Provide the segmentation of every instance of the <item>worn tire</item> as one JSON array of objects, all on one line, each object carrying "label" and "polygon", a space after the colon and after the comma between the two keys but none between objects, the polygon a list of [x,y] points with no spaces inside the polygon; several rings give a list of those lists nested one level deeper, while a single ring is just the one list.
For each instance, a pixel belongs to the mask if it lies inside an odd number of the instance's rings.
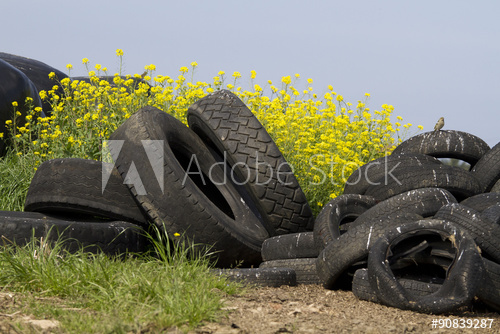
[{"label": "worn tire", "polygon": [[[106,164],[99,161],[71,158],[48,160],[39,166],[32,180],[26,196],[25,211],[52,213],[71,212],[104,217],[112,219],[128,221],[144,225],[148,222],[141,208],[138,206],[119,173],[112,164]],[[110,175],[107,182],[103,188],[103,175]]]},{"label": "worn tire", "polygon": [[483,193],[467,198],[459,203],[462,205],[468,207],[477,211],[481,212],[485,210],[491,206],[500,204],[500,193],[496,193],[486,192],[488,193]]},{"label": "worn tire", "polygon": [[496,205],[491,206],[481,212],[481,218],[482,218],[495,224],[500,225],[500,204],[496,204]]},{"label": "worn tire", "polygon": [[473,167],[490,148],[481,138],[468,133],[452,130],[442,130],[440,131],[423,133],[412,137],[398,145],[391,154],[412,153],[417,153],[430,155],[439,158],[448,158],[459,159],[465,161]]},{"label": "worn tire", "polygon": [[481,250],[484,257],[500,263],[500,225],[494,223],[488,220],[483,218],[479,212],[475,210],[456,203],[451,203],[444,206],[438,211],[434,217],[436,219],[442,219],[451,222],[468,233],[473,238],[477,245]]},{"label": "worn tire", "polygon": [[483,278],[482,282],[479,286],[477,293],[477,297],[483,302],[497,312],[500,312],[500,264],[493,262],[483,258],[484,270]]},{"label": "worn tire", "polygon": [[376,201],[374,197],[355,194],[343,194],[329,201],[321,210],[315,221],[314,232],[313,230],[316,247],[320,252],[329,243],[341,236],[340,226],[347,222],[352,222],[361,215],[376,204]]},{"label": "worn tire", "polygon": [[484,193],[490,191],[495,184],[500,178],[500,142],[486,152],[478,162],[474,166],[471,170],[471,172],[479,181],[483,187],[482,190]]},{"label": "worn tire", "polygon": [[[369,280],[368,269],[366,268],[361,268],[356,271],[353,277],[352,286],[352,292],[358,299],[377,303],[381,303],[375,292],[371,287]],[[397,280],[405,290],[412,295],[417,297],[429,295],[439,290],[441,285],[433,283],[422,282],[415,279],[406,279],[402,278]]]},{"label": "worn tire", "polygon": [[411,166],[422,166],[428,164],[441,164],[439,159],[424,154],[392,154],[371,161],[359,168],[350,175],[346,182],[343,194],[359,194],[363,195],[369,187],[371,183],[384,178],[395,169],[404,168]]},{"label": "worn tire", "polygon": [[[131,116],[110,137],[111,141],[109,147],[117,168],[137,201],[155,224],[170,235],[178,233],[189,239],[193,239],[196,244],[213,245],[211,250],[217,252],[219,266],[227,267],[243,260],[246,266],[261,263],[260,249],[263,241],[271,236],[263,225],[261,218],[244,188],[229,181],[224,171],[198,136],[174,117],[154,107],[144,107]],[[122,146],[114,145],[121,142]]]},{"label": "worn tire", "polygon": [[383,201],[377,204],[358,217],[351,225],[351,228],[358,225],[364,224],[373,220],[377,220],[399,212],[406,213],[412,213],[420,215],[425,218],[432,216],[444,205],[450,203],[456,203],[456,200],[452,194],[446,190],[437,188],[421,188],[397,195]]},{"label": "worn tire", "polygon": [[212,269],[211,272],[218,276],[224,276],[230,281],[238,282],[247,285],[254,285],[268,287],[279,287],[283,285],[296,286],[297,284],[295,270],[288,268],[242,268],[238,269]]},{"label": "worn tire", "polygon": [[364,267],[371,247],[379,237],[383,236],[386,231],[392,227],[399,226],[405,223],[421,219],[422,217],[418,215],[409,213],[402,213],[389,216],[357,226],[351,228],[337,239],[329,243],[322,251],[317,259],[316,266],[318,274],[325,288],[332,289],[343,288],[351,290],[352,275],[361,262]]},{"label": "worn tire", "polygon": [[101,252],[111,255],[117,255],[129,252],[136,253],[146,251],[150,245],[149,239],[145,235],[144,230],[138,225],[121,221],[102,220],[93,218],[85,218],[67,215],[52,215],[35,212],[18,212],[0,211],[0,234],[4,244],[13,243],[21,246],[27,244],[33,237],[54,242],[60,237],[64,240],[63,247],[70,252],[79,251],[83,246],[85,251],[95,253]]},{"label": "worn tire", "polygon": [[264,240],[262,247],[261,253],[263,261],[268,261],[282,259],[310,258],[319,256],[319,253],[314,242],[313,232],[298,232],[300,233],[295,233],[276,236]]},{"label": "worn tire", "polygon": [[[438,314],[452,311],[462,306],[469,304],[474,297],[482,278],[483,270],[482,260],[474,241],[468,234],[451,223],[446,221],[433,219],[435,220],[423,220],[403,225],[389,231],[374,244],[370,251],[368,262],[368,271],[370,284],[380,301],[386,305],[403,309],[426,313]],[[391,251],[410,242],[423,238],[436,238],[449,241],[449,244],[456,249],[456,256],[449,268],[444,281],[439,290],[429,296],[414,296],[404,289],[395,276],[390,267],[391,257]]]},{"label": "worn tire", "polygon": [[381,201],[404,192],[422,188],[427,188],[431,187],[445,189],[454,195],[457,200],[462,200],[468,197],[481,193],[481,185],[477,179],[469,172],[460,168],[444,165],[426,165],[422,166],[403,168],[394,171],[391,178],[385,180],[379,180],[380,185],[371,185],[364,194],[372,196]]},{"label": "worn tire", "polygon": [[276,234],[284,234],[312,230],[314,222],[312,212],[293,172],[273,140],[258,120],[240,99],[234,94],[227,90],[220,90],[201,99],[189,107],[187,114],[188,126],[206,142],[221,157],[227,157],[227,162],[240,181],[247,189],[266,223],[274,229]]},{"label": "worn tire", "polygon": [[316,258],[298,258],[296,259],[283,259],[267,261],[260,264],[259,268],[290,268],[294,270],[296,274],[297,284],[322,284],[318,276],[316,269]]}]

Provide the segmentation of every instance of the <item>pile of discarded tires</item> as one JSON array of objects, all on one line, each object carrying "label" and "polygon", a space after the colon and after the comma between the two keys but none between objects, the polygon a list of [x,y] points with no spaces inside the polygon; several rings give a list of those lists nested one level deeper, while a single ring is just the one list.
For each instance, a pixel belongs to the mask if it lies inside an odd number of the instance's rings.
[{"label": "pile of discarded tires", "polygon": [[[358,298],[404,309],[432,313],[448,312],[469,304],[476,298],[496,311],[500,311],[500,143],[491,148],[478,137],[458,131],[436,131],[415,136],[400,144],[391,155],[372,161],[356,170],[348,179],[343,194],[328,202],[315,220],[304,195],[290,167],[265,129],[240,99],[225,89],[206,96],[188,107],[187,125],[154,107],[145,107],[137,111],[110,136],[107,147],[114,162],[108,163],[72,158],[50,160],[40,165],[28,190],[24,212],[0,212],[0,233],[4,239],[20,244],[28,242],[33,236],[50,240],[62,236],[70,250],[85,246],[90,251],[118,254],[147,251],[150,243],[144,234],[153,225],[172,238],[185,238],[202,245],[211,245],[217,273],[235,280],[268,286],[307,284],[320,284],[329,289],[351,289]],[[12,73],[23,80],[17,95],[37,97],[31,82],[0,60],[0,71]],[[439,158],[460,159],[470,166],[468,170],[443,164]],[[238,264],[251,268],[229,269]]]},{"label": "pile of discarded tires", "polygon": [[[343,194],[329,202],[317,217],[314,229],[314,237],[320,253],[317,259],[317,273],[326,288],[350,288],[358,298],[404,309],[430,313],[448,312],[470,304],[475,297],[496,310],[500,310],[500,192],[491,192],[498,189],[500,174],[500,143],[491,149],[480,138],[458,131],[436,131],[415,136],[400,144],[391,155],[368,163],[353,173],[347,181]],[[469,170],[442,164],[437,158],[452,158],[466,161],[470,166]]]}]

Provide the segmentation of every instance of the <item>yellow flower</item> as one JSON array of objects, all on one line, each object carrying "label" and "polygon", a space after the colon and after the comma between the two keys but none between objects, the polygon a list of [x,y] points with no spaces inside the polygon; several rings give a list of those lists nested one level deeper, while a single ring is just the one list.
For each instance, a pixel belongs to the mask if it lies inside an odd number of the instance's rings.
[{"label": "yellow flower", "polygon": [[223,71],[219,71],[218,74],[220,76],[222,76],[226,73]]},{"label": "yellow flower", "polygon": [[95,67],[95,69],[99,71],[100,69],[101,71],[101,65],[99,64],[97,64],[93,67]]},{"label": "yellow flower", "polygon": [[177,233],[174,233],[175,238],[176,237],[180,237],[180,234],[176,232]]},{"label": "yellow flower", "polygon": [[191,62],[191,65],[193,68],[198,66],[197,62]]},{"label": "yellow flower", "polygon": [[15,107],[19,106],[18,105],[18,104],[15,100],[13,103],[12,101],[12,106]]},{"label": "yellow flower", "polygon": [[308,84],[312,84],[313,83],[313,79],[309,78],[307,80]]},{"label": "yellow flower", "polygon": [[82,64],[87,64],[89,61],[89,59],[87,58],[83,58],[82,60]]},{"label": "yellow flower", "polygon": [[116,55],[119,56],[123,56],[124,53],[122,49],[117,49],[116,51]]},{"label": "yellow flower", "polygon": [[285,85],[291,84],[291,80],[290,76],[285,76],[287,77],[282,77],[281,81],[285,84],[287,84]]},{"label": "yellow flower", "polygon": [[3,138],[4,137],[4,133],[2,132],[0,132],[0,138]]},{"label": "yellow flower", "polygon": [[235,71],[232,76],[236,79],[241,77],[241,76],[240,72]]},{"label": "yellow flower", "polygon": [[256,75],[256,71],[255,70],[251,70],[251,79],[255,79]]},{"label": "yellow flower", "polygon": [[72,64],[67,64],[66,67],[69,71],[70,70],[73,68]]}]

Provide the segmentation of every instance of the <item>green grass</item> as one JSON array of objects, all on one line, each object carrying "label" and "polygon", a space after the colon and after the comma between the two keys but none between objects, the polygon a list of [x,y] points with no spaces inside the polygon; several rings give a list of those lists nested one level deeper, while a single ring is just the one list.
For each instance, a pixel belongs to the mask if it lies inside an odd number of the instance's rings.
[{"label": "green grass", "polygon": [[0,254],[0,284],[4,291],[22,295],[23,305],[20,309],[10,311],[34,316],[38,319],[51,319],[59,321],[62,332],[79,333],[99,333],[158,332],[174,326],[187,330],[195,327],[206,321],[217,320],[222,314],[222,297],[227,294],[232,294],[242,291],[238,285],[216,277],[209,272],[209,252],[205,249],[185,244],[172,245],[165,241],[167,236],[157,231],[151,237],[152,251],[146,254],[129,255],[125,258],[117,258],[87,253],[83,250],[71,254],[64,250],[64,240],[60,240],[52,244],[33,238],[31,242],[23,247],[12,245],[3,245]]}]

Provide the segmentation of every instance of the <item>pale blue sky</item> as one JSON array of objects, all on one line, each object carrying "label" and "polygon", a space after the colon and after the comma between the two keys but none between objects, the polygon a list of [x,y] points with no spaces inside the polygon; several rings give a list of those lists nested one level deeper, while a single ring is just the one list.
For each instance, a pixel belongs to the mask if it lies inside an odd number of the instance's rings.
[{"label": "pale blue sky", "polygon": [[312,78],[315,93],[323,94],[329,84],[348,101],[355,102],[367,92],[371,93],[369,105],[375,111],[384,103],[395,106],[394,116],[401,115],[405,122],[424,125],[424,130],[431,131],[440,115],[445,117],[445,128],[469,132],[480,137],[492,146],[500,141],[500,108],[497,100],[500,94],[500,1],[490,0],[403,1],[399,0],[325,1],[217,1],[118,1],[114,0],[60,1],[51,0],[37,1],[4,1],[0,4],[1,51],[37,59],[64,71],[67,63],[73,63],[72,75],[85,75],[81,59],[87,56],[92,64],[100,63],[114,73],[119,66],[114,52],[118,47],[125,51],[125,73],[142,73],[144,66],[152,63],[157,66],[156,74],[176,76],[180,67],[197,60],[196,80],[210,82],[220,69],[230,74],[237,70],[243,74],[241,85],[246,86],[252,69],[258,73],[255,82],[263,86],[269,79],[278,85],[282,76],[298,73],[302,76],[296,87],[304,88],[307,78]]}]

